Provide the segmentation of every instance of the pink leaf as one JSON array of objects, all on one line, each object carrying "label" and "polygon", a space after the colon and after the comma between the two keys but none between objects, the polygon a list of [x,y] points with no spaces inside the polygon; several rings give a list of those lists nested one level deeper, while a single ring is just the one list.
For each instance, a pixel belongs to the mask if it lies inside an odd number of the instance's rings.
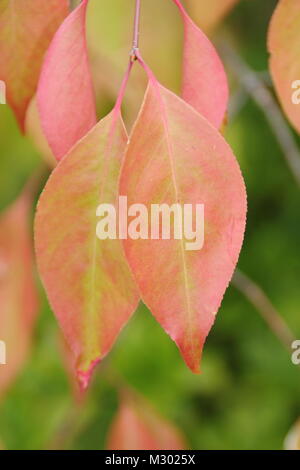
[{"label": "pink leaf", "polygon": [[204,204],[205,214],[205,239],[203,249],[187,252],[184,240],[124,239],[125,253],[139,288],[143,300],[165,330],[177,344],[188,366],[195,372],[199,372],[199,362],[206,337],[213,324],[224,293],[234,271],[242,244],[246,217],[246,195],[243,179],[234,155],[220,133],[192,108],[178,97],[158,84],[146,65],[142,63],[149,75],[150,82],[140,114],[131,135],[120,180],[120,195],[128,195],[128,205],[136,203],[147,205],[149,215],[153,204],[194,204]]},{"label": "pink leaf", "polygon": [[290,121],[297,131],[300,132],[300,67],[299,56],[300,34],[300,4],[299,0],[280,0],[274,13],[270,25],[268,43],[270,54],[270,70],[277,94],[282,107]]},{"label": "pink leaf", "polygon": [[186,443],[180,431],[172,424],[157,414],[148,403],[139,396],[131,393],[126,390],[122,392],[120,406],[109,431],[108,440],[108,450],[181,450],[186,449]]},{"label": "pink leaf", "polygon": [[56,157],[59,161],[71,148],[79,140],[96,124],[95,100],[88,58],[86,39],[86,13],[88,0],[83,0],[81,4],[68,16],[57,32],[52,42],[45,59],[38,88],[38,104],[43,130]]},{"label": "pink leaf", "polygon": [[228,104],[228,86],[226,74],[222,63],[214,47],[210,41],[200,29],[195,24],[187,14],[179,0],[172,0],[178,6],[184,22],[184,46],[183,69],[183,84],[182,93],[183,99],[193,106],[196,110],[210,121],[216,128],[220,128],[224,120]]},{"label": "pink leaf", "polygon": [[117,201],[119,172],[127,141],[127,135],[120,114],[115,108],[110,114],[96,125],[59,163],[50,177],[39,201],[35,224],[35,241],[39,270],[47,292],[50,303],[73,353],[79,379],[83,388],[87,386],[94,366],[108,353],[121,329],[133,313],[138,303],[138,296],[119,240],[99,240],[96,235],[97,222],[96,211],[100,203],[113,204]]},{"label": "pink leaf", "polygon": [[1,215],[0,222],[0,303],[1,307],[0,316],[0,340],[5,343],[7,361],[6,365],[0,365],[0,396],[4,393],[14,380],[26,361],[31,345],[34,325],[38,309],[37,293],[33,278],[33,258],[29,222],[30,200],[25,192],[20,198]]},{"label": "pink leaf", "polygon": [[44,55],[56,30],[68,13],[68,0],[49,0],[45,1],[35,0],[0,0],[0,79],[6,83],[7,95],[7,100],[15,113],[21,128],[24,129],[24,121],[27,108],[35,92]]}]

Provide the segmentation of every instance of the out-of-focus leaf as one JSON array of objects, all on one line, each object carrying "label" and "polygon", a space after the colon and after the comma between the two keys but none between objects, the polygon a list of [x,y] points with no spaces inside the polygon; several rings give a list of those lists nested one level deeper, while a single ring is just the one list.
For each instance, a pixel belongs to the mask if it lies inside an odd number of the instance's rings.
[{"label": "out-of-focus leaf", "polygon": [[81,138],[96,124],[96,118],[95,99],[89,64],[86,40],[86,13],[88,0],[83,0],[81,4],[67,17],[55,35],[46,56],[42,70],[37,93],[39,110],[43,129],[56,158],[60,160],[71,148]]},{"label": "out-of-focus leaf", "polygon": [[58,165],[53,172],[39,201],[35,227],[36,250],[39,268],[51,305],[62,327],[65,336],[74,354],[78,376],[83,387],[87,386],[93,367],[108,353],[120,330],[135,310],[138,300],[138,295],[124,256],[120,240],[99,240],[96,235],[97,218],[96,211],[99,203],[115,204],[117,200],[119,172],[127,140],[126,132],[120,115],[114,110],[91,130]]},{"label": "out-of-focus leaf", "polygon": [[0,396],[4,393],[14,380],[24,364],[28,356],[32,340],[33,330],[38,308],[37,293],[33,278],[33,257],[29,221],[30,201],[28,196],[25,192],[13,205],[7,208],[0,218],[0,303],[1,307],[0,314],[0,340],[5,342],[6,350],[6,365],[0,365]]},{"label": "out-of-focus leaf", "polygon": [[293,427],[287,436],[285,440],[285,449],[288,450],[300,450],[300,420],[298,420],[296,424]]},{"label": "out-of-focus leaf", "polygon": [[6,84],[8,102],[13,109],[20,125],[23,130],[26,111],[29,103],[35,92],[44,55],[54,34],[68,12],[68,0],[63,0],[0,0],[0,77]]},{"label": "out-of-focus leaf", "polygon": [[212,0],[208,1],[198,0],[186,0],[187,8],[192,17],[195,21],[205,32],[210,33],[222,20],[226,15],[235,5],[239,0]]},{"label": "out-of-focus leaf", "polygon": [[20,133],[20,131],[11,109],[7,106],[0,106],[0,125],[1,145],[0,168],[0,211],[16,200],[26,182],[40,161],[39,155],[26,137]]},{"label": "out-of-focus leaf", "polygon": [[[268,41],[269,51],[271,55],[270,60],[270,69],[276,91],[282,107],[290,121],[297,131],[300,132],[300,100],[299,96],[300,76],[300,63],[299,59],[300,39],[300,2],[297,0],[280,0],[271,20]],[[296,92],[298,95],[298,99],[294,101],[293,96]]]},{"label": "out-of-focus leaf", "polygon": [[[130,139],[120,180],[120,194],[128,196],[128,206],[137,203],[145,205],[151,215],[151,204],[183,205],[192,204],[195,212],[196,204],[205,204],[205,239],[203,248],[187,252],[184,239],[159,240],[127,238],[124,242],[125,252],[145,303],[165,330],[177,344],[185,361],[192,371],[199,372],[199,362],[206,337],[213,324],[223,296],[235,268],[243,239],[246,214],[246,196],[243,178],[233,153],[218,131],[205,119],[181,99],[157,83],[149,71],[150,81],[142,109]],[[196,230],[201,233],[200,226]]]},{"label": "out-of-focus leaf", "polygon": [[187,448],[185,440],[181,432],[172,424],[165,419],[158,415],[156,411],[141,397],[126,390],[121,392],[119,408],[109,431],[107,446],[108,450],[183,450]]},{"label": "out-of-focus leaf", "polygon": [[186,101],[211,122],[215,127],[220,128],[224,120],[228,104],[228,86],[227,79],[223,65],[214,47],[210,41],[191,19],[186,12],[179,0],[172,0],[178,7],[182,16],[184,24],[184,43],[183,66],[183,82],[182,95],[184,100]]}]

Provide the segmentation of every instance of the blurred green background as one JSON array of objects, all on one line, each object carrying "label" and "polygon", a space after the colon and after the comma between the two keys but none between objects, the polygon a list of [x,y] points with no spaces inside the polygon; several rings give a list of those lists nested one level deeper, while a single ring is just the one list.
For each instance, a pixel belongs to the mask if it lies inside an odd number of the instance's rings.
[{"label": "blurred green background", "polygon": [[[22,371],[0,404],[0,439],[6,449],[66,448],[71,449],[103,449],[110,422],[117,409],[116,376],[121,378],[147,398],[161,414],[183,431],[192,449],[281,449],[286,435],[300,415],[300,369],[291,363],[291,356],[270,330],[253,305],[232,286],[228,289],[214,327],[209,336],[204,351],[201,376],[195,376],[186,368],[175,346],[142,304],[121,335],[111,353],[97,369],[88,396],[81,406],[75,404],[69,379],[64,366],[56,321],[40,285],[41,306],[31,354]],[[241,89],[239,82],[225,55],[224,60],[232,85],[232,106],[226,135],[240,163],[247,186],[249,209],[246,236],[238,267],[262,288],[288,324],[296,337],[300,339],[299,290],[300,266],[300,195],[299,188],[287,166],[283,153],[262,109]],[[130,48],[133,0],[103,1],[91,0],[89,23],[91,57],[96,70],[95,79],[100,116],[111,107],[114,96],[114,81],[119,86]],[[164,85],[178,91],[180,72],[181,27],[176,9],[166,0],[143,0],[143,18],[141,32],[141,47],[147,60]],[[275,0],[241,0],[212,37],[222,49],[225,38],[234,50],[269,86],[266,35],[269,20],[276,4]],[[0,163],[0,209],[7,207],[17,196],[27,179],[43,160],[37,148],[20,134],[12,113],[7,106],[0,105],[1,154]],[[139,103],[133,97],[135,89],[139,100],[144,83],[137,69],[128,90],[124,113],[130,123]],[[97,72],[105,75],[109,84],[97,82]],[[300,149],[300,138],[294,134],[295,140]],[[134,83],[142,84],[138,90]]]}]

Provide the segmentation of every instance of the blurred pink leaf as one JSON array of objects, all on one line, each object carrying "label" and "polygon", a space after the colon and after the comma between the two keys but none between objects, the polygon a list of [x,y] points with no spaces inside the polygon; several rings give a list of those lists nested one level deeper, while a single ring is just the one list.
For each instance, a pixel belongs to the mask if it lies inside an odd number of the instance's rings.
[{"label": "blurred pink leaf", "polygon": [[[273,15],[270,25],[268,41],[269,51],[271,55],[270,60],[270,70],[277,94],[282,107],[290,121],[297,131],[300,132],[300,64],[299,59],[300,37],[300,4],[299,0],[280,0]],[[297,92],[297,101],[294,103],[292,97]]]},{"label": "blurred pink leaf", "polygon": [[231,150],[219,132],[205,119],[178,97],[160,85],[148,70],[150,81],[143,105],[129,141],[120,181],[120,195],[128,195],[128,206],[135,203],[144,204],[151,214],[151,204],[180,204],[181,208],[185,204],[205,204],[205,239],[203,248],[195,251],[186,251],[185,240],[141,239],[128,239],[123,241],[126,255],[144,301],[160,324],[177,344],[185,361],[192,371],[199,372],[199,362],[206,337],[212,327],[223,296],[236,266],[243,239],[246,215],[246,196],[244,182],[237,162]]},{"label": "blurred pink leaf", "polygon": [[83,0],[79,6],[68,16],[57,32],[48,50],[42,70],[38,90],[38,104],[43,130],[56,158],[60,160],[73,146],[79,140],[96,124],[96,105],[88,57],[86,38],[86,13],[88,0]]},{"label": "blurred pink leaf", "polygon": [[29,218],[31,206],[29,198],[26,192],[0,216],[0,303],[1,307],[0,316],[0,340],[5,342],[7,361],[6,365],[0,365],[0,396],[4,393],[14,380],[27,359],[32,341],[33,331],[38,308],[37,293],[33,278],[33,257]]},{"label": "blurred pink leaf", "polygon": [[173,0],[180,10],[184,23],[184,46],[183,69],[183,84],[182,95],[184,100],[186,101],[213,124],[216,128],[220,128],[224,120],[227,109],[229,92],[226,74],[222,63],[214,47],[210,41],[200,29],[195,24],[187,14],[179,0]]},{"label": "blurred pink leaf", "polygon": [[8,104],[13,108],[21,128],[23,129],[27,107],[35,92],[44,55],[56,30],[68,13],[68,0],[49,0],[45,1],[37,0],[0,0],[0,77],[6,84]]},{"label": "blurred pink leaf", "polygon": [[285,449],[288,450],[300,450],[300,418],[290,431],[287,436],[285,440]]},{"label": "blurred pink leaf", "polygon": [[127,391],[123,391],[120,400],[119,408],[108,433],[107,448],[110,450],[184,450],[187,446],[184,438],[179,430],[172,424],[157,414],[147,402],[140,397]]},{"label": "blurred pink leaf", "polygon": [[79,379],[83,388],[87,386],[94,366],[108,353],[121,329],[135,310],[138,302],[138,295],[123,253],[121,242],[117,240],[99,240],[96,235],[97,218],[96,209],[100,203],[115,204],[118,194],[118,178],[127,140],[127,135],[120,115],[115,109],[88,133],[55,168],[41,196],[38,206],[35,225],[35,241],[39,270],[47,292],[50,303],[60,323],[68,343],[72,349]]}]

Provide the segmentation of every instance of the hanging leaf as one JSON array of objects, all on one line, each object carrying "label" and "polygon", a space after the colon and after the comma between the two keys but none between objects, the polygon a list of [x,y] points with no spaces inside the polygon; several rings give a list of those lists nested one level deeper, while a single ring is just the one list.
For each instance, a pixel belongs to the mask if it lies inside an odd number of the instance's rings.
[{"label": "hanging leaf", "polygon": [[0,365],[0,396],[6,391],[22,368],[29,354],[38,307],[37,294],[33,278],[33,259],[31,239],[29,227],[29,221],[30,201],[28,195],[24,194],[0,216],[0,303],[1,307],[0,316],[0,339],[5,345],[6,365]]},{"label": "hanging leaf", "polygon": [[200,29],[193,22],[184,9],[179,0],[173,0],[180,10],[184,23],[184,43],[183,66],[183,78],[182,97],[186,101],[211,122],[216,128],[220,128],[224,120],[228,104],[228,86],[226,74],[222,63],[214,47],[210,41]]},{"label": "hanging leaf", "polygon": [[194,204],[204,204],[205,214],[205,239],[203,249],[188,252],[184,240],[126,239],[124,245],[126,255],[140,290],[142,298],[158,321],[177,344],[188,366],[195,372],[199,372],[199,361],[205,339],[213,324],[224,293],[235,268],[242,243],[245,226],[246,210],[246,196],[244,184],[237,162],[229,147],[217,130],[192,108],[178,97],[158,84],[148,70],[150,81],[144,103],[130,139],[120,180],[120,194],[128,196],[128,206],[135,203],[144,204],[151,214],[151,204]]},{"label": "hanging leaf", "polygon": [[88,0],[83,0],[81,4],[68,16],[57,32],[50,46],[45,59],[38,88],[38,104],[42,126],[48,141],[57,159],[60,160],[71,148],[81,138],[96,124],[96,114],[94,93],[89,64],[86,40],[86,15]]},{"label": "hanging leaf", "polygon": [[68,0],[49,0],[45,1],[35,0],[0,0],[0,79],[6,83],[7,95],[7,100],[15,113],[21,128],[24,129],[24,121],[27,108],[35,92],[44,55],[56,30],[68,13]]},{"label": "hanging leaf", "polygon": [[121,242],[117,240],[99,240],[96,235],[97,218],[95,213],[100,203],[115,204],[117,199],[118,179],[122,159],[126,146],[127,136],[120,114],[114,111],[93,128],[65,157],[54,170],[41,196],[38,206],[35,225],[35,242],[39,269],[52,307],[58,319],[75,358],[78,376],[83,387],[87,387],[94,365],[107,354],[121,329],[135,310],[139,298],[123,253]]},{"label": "hanging leaf", "polygon": [[297,131],[300,132],[300,67],[299,56],[300,34],[300,2],[297,0],[281,0],[278,5],[273,15],[270,25],[268,41],[269,51],[271,55],[270,60],[270,69],[275,88],[282,107],[290,121]]},{"label": "hanging leaf", "polygon": [[173,425],[157,414],[148,403],[139,396],[126,390],[122,392],[120,405],[116,416],[109,431],[107,446],[109,450],[182,450],[186,449],[186,443],[180,431]]},{"label": "hanging leaf", "polygon": [[218,25],[223,19],[237,3],[240,0],[212,0],[208,1],[194,0],[186,0],[187,8],[191,16],[203,31],[209,33],[218,26]]}]

